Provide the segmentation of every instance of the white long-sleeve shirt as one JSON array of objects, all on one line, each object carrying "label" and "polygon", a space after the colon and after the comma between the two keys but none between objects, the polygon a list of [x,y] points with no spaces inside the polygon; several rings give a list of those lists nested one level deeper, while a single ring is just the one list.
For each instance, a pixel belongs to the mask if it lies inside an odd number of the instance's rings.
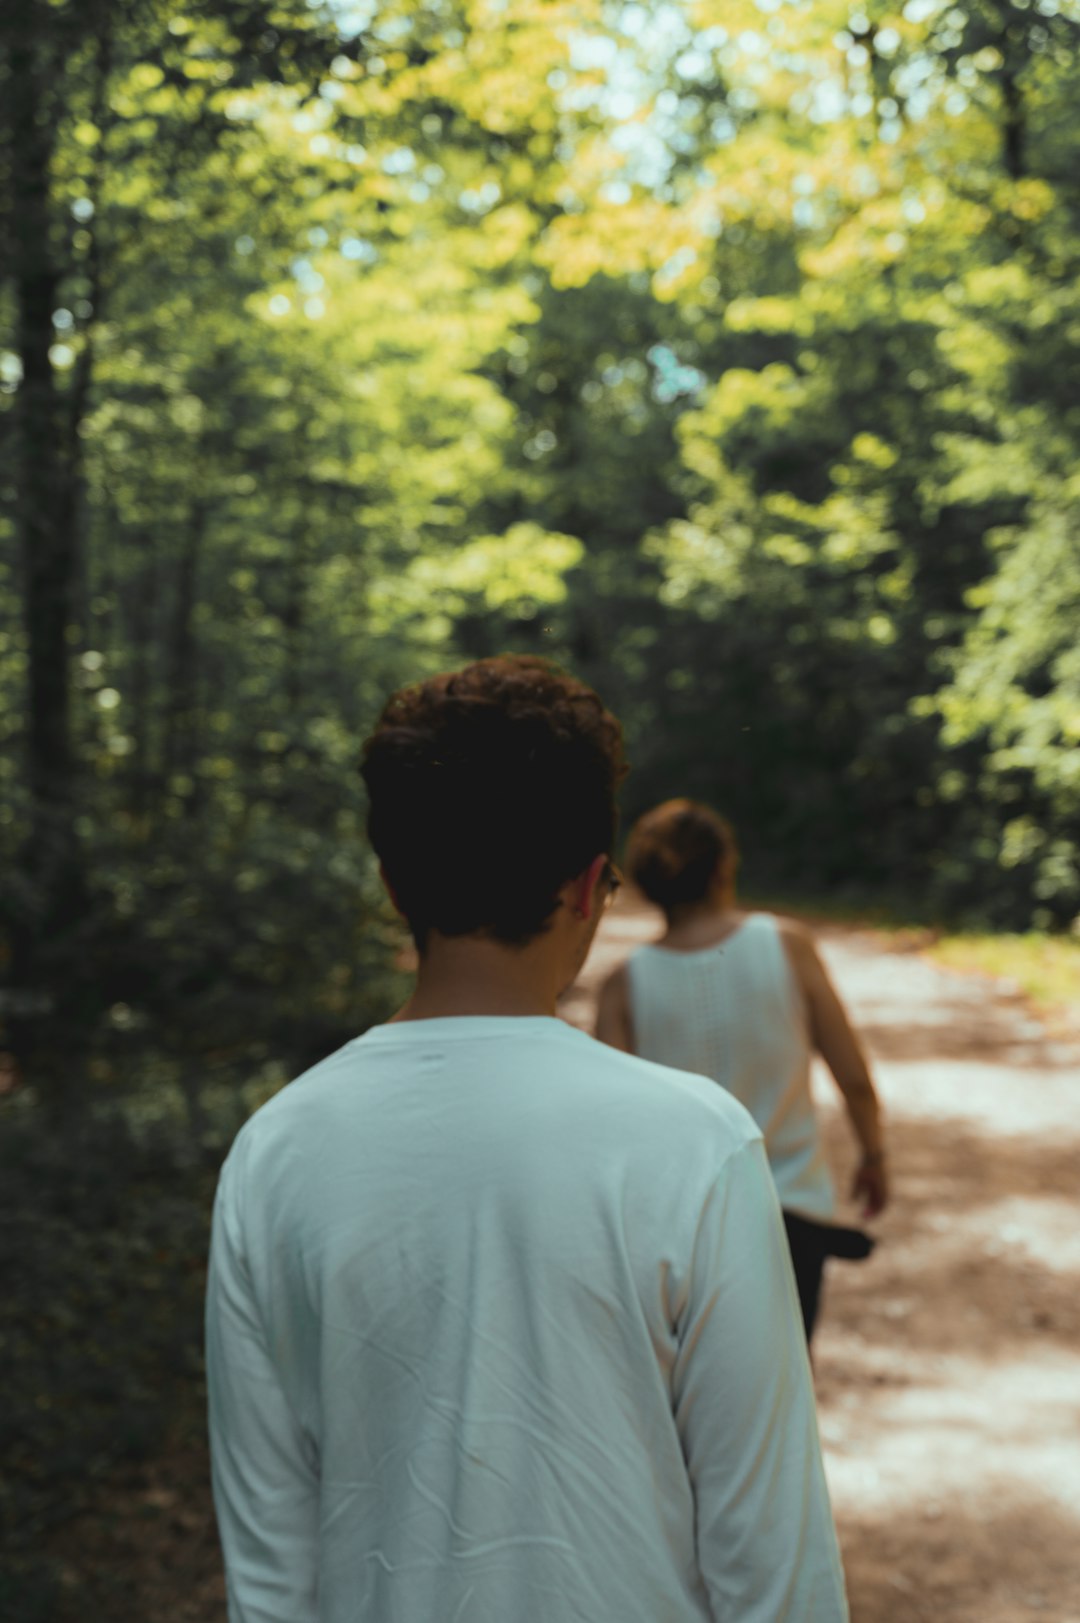
[{"label": "white long-sleeve shirt", "polygon": [[744,1109],[710,1082],[614,1051],[555,1019],[460,1017],[377,1026],[276,1095],[241,1131],[222,1172],[215,1211],[207,1310],[207,1347],[214,1488],[233,1623],[834,1623],[847,1619],[843,1581],[822,1468],[805,1345],[784,1234],[758,1131]]}]

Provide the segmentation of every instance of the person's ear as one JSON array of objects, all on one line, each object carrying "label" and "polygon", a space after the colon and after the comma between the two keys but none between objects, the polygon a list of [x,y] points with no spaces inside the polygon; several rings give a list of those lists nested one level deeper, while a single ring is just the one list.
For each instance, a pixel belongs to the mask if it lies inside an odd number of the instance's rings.
[{"label": "person's ear", "polygon": [[597,897],[596,892],[608,860],[606,854],[602,853],[594,858],[580,876],[573,882],[574,894],[573,898],[575,915],[582,920],[589,920],[597,910]]}]

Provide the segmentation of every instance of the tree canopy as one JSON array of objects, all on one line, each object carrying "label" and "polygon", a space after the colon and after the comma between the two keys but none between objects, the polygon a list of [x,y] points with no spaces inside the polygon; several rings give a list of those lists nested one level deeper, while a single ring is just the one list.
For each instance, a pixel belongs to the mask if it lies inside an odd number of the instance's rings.
[{"label": "tree canopy", "polygon": [[179,1066],[259,1050],[299,1062],[374,1015],[383,994],[389,925],[363,843],[357,746],[391,686],[459,659],[510,648],[549,653],[595,683],[625,719],[635,765],[625,809],[680,791],[710,797],[740,824],[750,877],[762,886],[903,891],[922,906],[1003,925],[1067,927],[1080,911],[1080,570],[1076,461],[1080,424],[1080,140],[1075,123],[1080,17],[1075,1],[703,0],[698,4],[548,0],[304,4],[299,0],[27,0],[0,20],[0,832],[7,1039],[59,1080],[89,1050],[105,1079],[123,1046],[152,1031]]}]

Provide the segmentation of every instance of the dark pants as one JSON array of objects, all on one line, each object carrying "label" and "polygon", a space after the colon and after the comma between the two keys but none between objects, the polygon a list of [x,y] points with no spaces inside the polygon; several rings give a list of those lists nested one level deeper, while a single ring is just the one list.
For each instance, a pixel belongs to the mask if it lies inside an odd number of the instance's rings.
[{"label": "dark pants", "polygon": [[822,1225],[785,1210],[783,1214],[792,1261],[807,1342],[811,1340],[819,1308],[826,1251],[822,1242]]},{"label": "dark pants", "polygon": [[834,1224],[823,1224],[784,1209],[783,1216],[791,1255],[807,1341],[811,1340],[820,1304],[825,1258],[834,1256],[850,1261],[861,1261],[870,1255],[875,1243],[871,1236],[858,1229]]}]

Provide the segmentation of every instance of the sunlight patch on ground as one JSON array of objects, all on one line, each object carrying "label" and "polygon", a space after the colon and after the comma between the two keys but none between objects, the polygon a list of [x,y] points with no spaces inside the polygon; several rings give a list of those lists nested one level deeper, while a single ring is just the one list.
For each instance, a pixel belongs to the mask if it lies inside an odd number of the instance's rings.
[{"label": "sunlight patch on ground", "polygon": [[[866,1514],[917,1507],[929,1519],[990,1490],[1015,1492],[1021,1488],[1053,1500],[1061,1512],[1075,1518],[1080,1540],[1080,1452],[1075,1445],[1080,1423],[1080,1360],[1049,1352],[1005,1362],[947,1356],[898,1355],[896,1372],[901,1383],[868,1390],[863,1384],[841,1392],[822,1410],[821,1423],[828,1480],[837,1510],[846,1508]],[[848,1356],[857,1355],[861,1369],[873,1367],[874,1349],[849,1345]]]},{"label": "sunlight patch on ground", "polygon": [[922,1120],[958,1120],[988,1138],[1003,1139],[1050,1136],[1059,1142],[1080,1141],[1080,1072],[1019,1068],[976,1061],[921,1060],[909,1062],[892,1061],[875,1067],[884,1106],[891,1116]]},{"label": "sunlight patch on ground", "polygon": [[[1056,1273],[1080,1273],[1080,1208],[1075,1201],[1049,1195],[1009,1197],[977,1210],[949,1216],[943,1223],[949,1233],[933,1238],[932,1247],[939,1263],[945,1246],[961,1255],[977,1248],[985,1255],[1028,1261]],[[1077,1397],[1080,1403],[1080,1376],[1078,1372]]]},{"label": "sunlight patch on ground", "polygon": [[[951,1122],[991,1139],[1044,1138],[1049,1135],[1061,1145],[1080,1140],[1080,1068],[1026,1067],[975,1060],[920,1059],[877,1061],[873,1068],[882,1103],[890,1120]],[[837,1089],[820,1062],[814,1067],[813,1088],[815,1104],[828,1116],[841,1106]]]}]

